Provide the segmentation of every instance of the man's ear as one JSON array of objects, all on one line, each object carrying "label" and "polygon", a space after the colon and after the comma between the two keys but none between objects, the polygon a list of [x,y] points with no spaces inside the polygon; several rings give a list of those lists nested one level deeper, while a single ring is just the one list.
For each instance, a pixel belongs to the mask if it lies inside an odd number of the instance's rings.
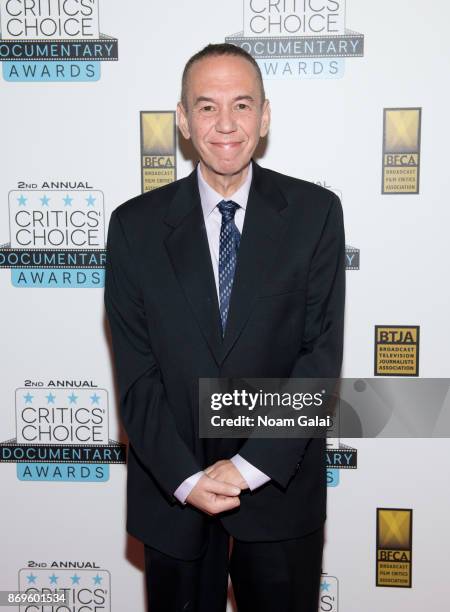
[{"label": "man's ear", "polygon": [[263,104],[261,124],[260,131],[260,137],[265,137],[269,130],[271,115],[270,103],[268,99],[266,99]]},{"label": "man's ear", "polygon": [[178,126],[181,132],[185,139],[190,139],[190,132],[187,118],[187,114],[182,103],[178,101],[177,108],[177,120]]}]

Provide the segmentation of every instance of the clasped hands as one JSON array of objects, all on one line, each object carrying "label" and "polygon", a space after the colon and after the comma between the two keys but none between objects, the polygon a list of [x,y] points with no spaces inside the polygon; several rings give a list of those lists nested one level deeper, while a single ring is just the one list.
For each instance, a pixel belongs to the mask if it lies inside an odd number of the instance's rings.
[{"label": "clasped hands", "polygon": [[192,490],[185,501],[209,515],[213,515],[239,507],[240,503],[239,496],[242,490],[249,488],[247,483],[233,463],[229,460],[220,460],[215,463],[204,470],[204,473]]}]

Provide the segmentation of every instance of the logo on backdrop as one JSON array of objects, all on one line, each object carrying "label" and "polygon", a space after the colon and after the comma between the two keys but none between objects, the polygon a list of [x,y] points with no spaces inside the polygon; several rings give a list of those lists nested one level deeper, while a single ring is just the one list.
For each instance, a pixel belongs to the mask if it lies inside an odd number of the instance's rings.
[{"label": "logo on backdrop", "polygon": [[143,193],[173,182],[176,178],[176,126],[175,111],[141,111],[140,116],[141,151],[141,188]]},{"label": "logo on backdrop", "polygon": [[92,189],[87,182],[49,182],[39,185],[22,182],[18,184],[19,189],[10,191],[8,196],[9,210],[10,242],[0,246],[0,268],[10,268],[12,286],[24,288],[88,288],[104,286],[104,268],[106,256],[105,245],[105,224],[104,197],[101,191]]},{"label": "logo on backdrop", "polygon": [[382,194],[419,194],[420,159],[421,121],[421,108],[385,108],[383,120],[383,161]]},{"label": "logo on backdrop", "polygon": [[21,612],[25,612],[29,610],[45,610],[49,609],[68,610],[75,612],[82,612],[86,610],[101,610],[106,612],[111,610],[111,577],[109,571],[101,568],[98,563],[90,561],[60,561],[44,562],[30,561],[27,566],[18,570],[18,590],[30,595],[37,594],[47,594],[64,593],[68,603],[54,608],[47,604],[21,605],[19,608]]},{"label": "logo on backdrop", "polygon": [[319,612],[338,612],[338,579],[334,576],[329,575],[325,573],[321,577],[320,589],[319,604]]},{"label": "logo on backdrop", "polygon": [[340,422],[339,418],[334,418],[332,426],[328,428],[327,432],[325,457],[326,467],[327,487],[337,487],[340,483],[340,470],[352,470],[357,469],[357,450],[340,442]]},{"label": "logo on backdrop", "polygon": [[352,470],[357,469],[357,449],[353,448],[342,443],[337,438],[327,438],[326,461],[327,487],[337,487],[340,483],[340,470]]},{"label": "logo on backdrop", "polygon": [[0,462],[17,463],[17,478],[23,481],[95,482],[109,481],[109,464],[125,463],[125,445],[111,439],[109,435],[109,404],[107,391],[97,387],[92,381],[50,380],[45,387],[43,382],[25,381],[25,387],[17,388],[15,392],[15,413],[16,437],[0,443]]},{"label": "logo on backdrop", "polygon": [[[346,270],[360,270],[360,249],[347,245],[345,247],[345,264]],[[341,190],[328,184],[326,180],[318,180],[313,183],[325,188],[335,193],[339,197],[342,202],[343,199],[343,195]]]},{"label": "logo on backdrop", "polygon": [[346,245],[345,248],[345,260],[346,270],[360,270],[360,250],[352,246]]},{"label": "logo on backdrop", "polygon": [[225,38],[226,42],[240,46],[251,54],[259,64],[263,78],[340,78],[344,76],[346,58],[364,57],[364,35],[348,29],[345,22],[346,0],[286,0],[274,2],[270,0],[243,0],[243,30]]},{"label": "logo on backdrop", "polygon": [[320,180],[314,181],[314,184],[318,185],[333,192],[334,193],[339,197],[342,202],[343,198],[343,195],[342,190],[328,183],[326,179],[322,180]]},{"label": "logo on backdrop", "polygon": [[376,586],[397,587],[411,588],[412,584],[411,572],[412,568],[412,509],[399,509],[377,508],[376,543],[377,550],[376,565]]},{"label": "logo on backdrop", "polygon": [[375,325],[375,376],[418,376],[419,372],[419,346],[420,326],[393,326]]},{"label": "logo on backdrop", "polygon": [[23,82],[99,81],[101,73],[101,62],[118,60],[118,39],[99,32],[99,11],[98,0],[83,0],[75,2],[71,0],[48,0],[44,2],[13,0],[0,0],[1,37],[0,42],[0,60],[3,64],[3,77],[6,81]]}]

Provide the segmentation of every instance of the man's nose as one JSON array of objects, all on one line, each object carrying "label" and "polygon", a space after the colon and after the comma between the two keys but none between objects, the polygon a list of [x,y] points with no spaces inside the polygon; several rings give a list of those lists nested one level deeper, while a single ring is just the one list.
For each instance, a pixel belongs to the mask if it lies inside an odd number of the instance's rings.
[{"label": "man's nose", "polygon": [[236,130],[236,123],[231,109],[226,108],[222,108],[219,112],[217,117],[216,124],[216,131],[223,133],[227,133],[232,132]]}]

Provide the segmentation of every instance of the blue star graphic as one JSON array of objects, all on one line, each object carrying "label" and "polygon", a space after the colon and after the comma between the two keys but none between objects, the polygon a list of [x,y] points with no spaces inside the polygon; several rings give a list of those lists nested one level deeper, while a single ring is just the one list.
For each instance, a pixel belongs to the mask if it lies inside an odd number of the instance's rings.
[{"label": "blue star graphic", "polygon": [[37,577],[37,576],[32,574],[31,574],[27,576],[28,583],[33,583],[34,585]]},{"label": "blue star graphic", "polygon": [[101,584],[102,576],[101,578],[97,572],[97,575],[94,577],[93,578],[94,583],[97,584]]},{"label": "blue star graphic", "polygon": [[94,206],[94,204],[96,200],[97,199],[92,196],[93,195],[89,195],[88,199],[87,197],[86,199],[88,206]]},{"label": "blue star graphic", "polygon": [[58,578],[53,572],[53,575],[49,577],[51,583],[53,584],[57,584],[57,580]]},{"label": "blue star graphic", "polygon": [[27,198],[22,195],[17,199],[19,206],[25,206],[27,201]]},{"label": "blue star graphic", "polygon": [[67,194],[63,199],[65,206],[71,205],[73,200],[74,199]]},{"label": "blue star graphic", "polygon": [[72,394],[68,396],[69,402],[72,404],[77,402],[78,396],[75,395],[73,391]]},{"label": "blue star graphic", "polygon": [[79,584],[80,580],[80,576],[79,576],[75,574],[71,577],[72,583],[73,584]]},{"label": "blue star graphic", "polygon": [[93,404],[95,404],[99,405],[100,396],[95,393],[93,394],[95,395],[90,396],[90,398]]},{"label": "blue star graphic", "polygon": [[34,396],[33,396],[28,392],[27,394],[23,396],[26,403],[31,403]]},{"label": "blue star graphic", "polygon": [[325,581],[321,583],[321,591],[327,591],[328,593],[330,584]]},{"label": "blue star graphic", "polygon": [[42,205],[48,206],[49,204],[50,198],[47,198],[49,197],[45,195],[41,198],[40,198]]},{"label": "blue star graphic", "polygon": [[56,397],[56,395],[54,395],[50,392],[46,397],[48,403],[50,404],[50,403],[54,404],[54,401]]}]

